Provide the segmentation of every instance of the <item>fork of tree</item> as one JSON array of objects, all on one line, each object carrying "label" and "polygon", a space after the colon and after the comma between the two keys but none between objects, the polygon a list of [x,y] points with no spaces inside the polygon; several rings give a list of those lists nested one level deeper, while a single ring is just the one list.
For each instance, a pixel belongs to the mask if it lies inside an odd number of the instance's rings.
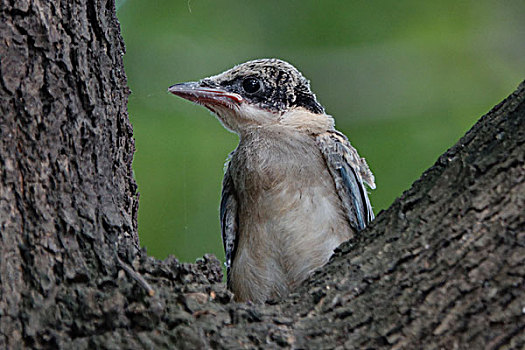
[{"label": "fork of tree", "polygon": [[232,348],[276,346],[295,348],[523,348],[525,344],[525,231],[524,227],[525,179],[525,83],[482,118],[386,211],[381,212],[366,233],[340,246],[331,261],[284,301],[257,305],[233,302],[222,281],[220,261],[208,255],[194,264],[180,263],[172,257],[160,262],[139,249],[136,221],[138,198],[131,168],[134,145],[126,107],[128,92],[122,62],[123,44],[112,1],[32,1],[3,2],[0,12],[3,44],[0,48],[1,67],[0,162],[0,347],[67,348]]}]

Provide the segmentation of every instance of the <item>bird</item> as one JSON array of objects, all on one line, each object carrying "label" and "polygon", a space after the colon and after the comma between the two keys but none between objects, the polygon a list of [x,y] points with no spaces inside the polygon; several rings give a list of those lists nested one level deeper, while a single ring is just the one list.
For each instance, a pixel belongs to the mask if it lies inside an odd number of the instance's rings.
[{"label": "bird", "polygon": [[364,158],[360,157],[345,135],[336,130],[333,117],[327,114],[310,87],[310,82],[291,63],[275,58],[264,58],[241,63],[222,73],[193,82],[178,83],[169,87],[168,92],[209,109],[225,128],[239,135],[239,144],[226,160],[220,205],[221,236],[225,252],[228,288],[233,293],[235,301],[259,303],[281,299],[294,290],[317,269],[327,263],[336,248],[343,242],[357,235],[368,226],[374,217],[366,186],[375,190],[374,177]]}]

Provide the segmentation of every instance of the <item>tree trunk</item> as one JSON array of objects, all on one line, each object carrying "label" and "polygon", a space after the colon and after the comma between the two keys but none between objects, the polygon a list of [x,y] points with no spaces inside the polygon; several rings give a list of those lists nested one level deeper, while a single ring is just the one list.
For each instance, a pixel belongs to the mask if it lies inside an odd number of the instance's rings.
[{"label": "tree trunk", "polygon": [[233,302],[223,283],[220,262],[210,255],[195,264],[180,264],[174,257],[158,262],[138,249],[136,218],[138,198],[131,168],[134,147],[126,107],[128,92],[122,63],[123,47],[113,1],[57,0],[53,1],[1,0],[0,109],[0,348],[128,348],[244,348],[267,347],[304,348],[523,348],[525,344],[525,83],[481,120],[404,194],[388,210],[380,213],[372,226],[362,235],[342,245],[330,262],[287,299],[260,305]]}]

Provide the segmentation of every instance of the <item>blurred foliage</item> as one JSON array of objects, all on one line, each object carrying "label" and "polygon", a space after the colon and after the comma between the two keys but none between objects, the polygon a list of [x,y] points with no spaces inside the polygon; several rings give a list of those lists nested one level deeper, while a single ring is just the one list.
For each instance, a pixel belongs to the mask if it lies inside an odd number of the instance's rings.
[{"label": "blurred foliage", "polygon": [[376,212],[386,208],[482,115],[511,92],[525,76],[525,4],[522,0],[508,1],[347,1],[255,1],[167,0],[147,1],[116,1],[126,47],[125,65],[131,91],[129,109],[136,141],[134,168],[140,191],[139,230],[142,245],[147,246],[149,253],[160,258],[173,254],[183,261],[192,261],[210,251],[223,259],[218,213],[223,166],[226,157],[237,145],[237,136],[228,132],[204,109],[167,94],[166,90],[172,83],[196,80],[219,72],[253,58],[276,57],[292,62],[310,80],[319,100],[336,119],[338,129],[347,134],[376,175],[377,189],[370,194]]}]

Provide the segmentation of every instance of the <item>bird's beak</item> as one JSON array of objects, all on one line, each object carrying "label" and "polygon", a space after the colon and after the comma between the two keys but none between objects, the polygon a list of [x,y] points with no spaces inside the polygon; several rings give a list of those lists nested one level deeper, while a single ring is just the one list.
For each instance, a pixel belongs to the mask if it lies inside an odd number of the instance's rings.
[{"label": "bird's beak", "polygon": [[208,107],[211,105],[221,105],[230,108],[234,105],[238,105],[243,101],[242,97],[238,94],[215,88],[204,87],[198,82],[189,82],[185,83],[181,83],[170,86],[168,92],[191,101]]}]

